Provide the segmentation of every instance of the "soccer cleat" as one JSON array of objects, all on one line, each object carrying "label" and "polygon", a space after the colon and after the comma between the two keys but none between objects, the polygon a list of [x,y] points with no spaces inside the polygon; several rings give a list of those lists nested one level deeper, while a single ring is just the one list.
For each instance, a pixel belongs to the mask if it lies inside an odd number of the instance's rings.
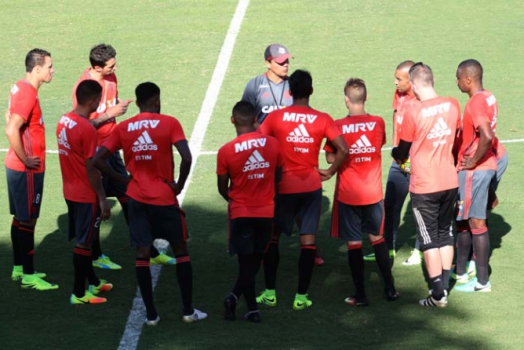
[{"label": "soccer cleat", "polygon": [[98,297],[94,295],[88,291],[85,291],[85,293],[83,297],[76,297],[73,293],[70,298],[70,302],[72,305],[93,304],[99,304],[104,303],[108,300],[107,299],[99,297]]},{"label": "soccer cleat", "polygon": [[438,307],[443,308],[447,306],[448,302],[447,295],[448,295],[447,291],[444,291],[444,296],[439,300],[434,299],[432,295],[431,295],[425,299],[420,300],[419,303],[421,306],[428,307]]},{"label": "soccer cleat", "polygon": [[455,285],[454,290],[461,292],[471,293],[476,292],[482,293],[483,292],[491,292],[491,284],[488,280],[487,284],[483,285],[479,284],[477,278],[472,278],[468,283],[460,285]]},{"label": "soccer cleat", "polygon": [[385,296],[387,301],[394,301],[398,299],[400,295],[399,294],[396,290],[394,286],[395,285],[392,285],[385,288]]},{"label": "soccer cleat", "polygon": [[151,320],[150,321],[147,317],[145,320],[145,324],[148,326],[155,326],[159,323],[160,319],[160,318],[157,314],[157,317],[155,319]]},{"label": "soccer cleat", "polygon": [[393,248],[392,250],[389,250],[389,257],[393,259],[396,257],[396,252]]},{"label": "soccer cleat", "polygon": [[113,289],[113,285],[112,283],[108,283],[106,280],[100,279],[100,283],[98,286],[90,285],[89,284],[88,290],[91,294],[96,295],[97,295],[102,292],[107,292],[112,290]]},{"label": "soccer cleat", "polygon": [[175,265],[176,263],[176,259],[172,257],[169,256],[163,252],[160,252],[158,256],[154,258],[150,258],[150,265],[164,265],[168,266]]},{"label": "soccer cleat", "polygon": [[477,273],[476,268],[476,264],[474,260],[469,260],[467,264],[467,272],[470,278],[476,277]]},{"label": "soccer cleat", "polygon": [[237,300],[236,296],[231,293],[224,300],[225,316],[225,320],[234,321],[236,318],[235,310],[236,311]]},{"label": "soccer cleat", "polygon": [[402,265],[406,266],[410,266],[419,265],[422,263],[422,253],[418,250],[416,249],[412,251],[410,257],[403,262]]},{"label": "soccer cleat", "polygon": [[352,306],[368,306],[369,304],[368,299],[364,297],[360,297],[353,296],[345,298],[345,303]]},{"label": "soccer cleat", "polygon": [[94,260],[93,261],[93,266],[98,268],[105,269],[116,270],[120,270],[121,266],[111,261],[109,257],[102,254],[98,259]]},{"label": "soccer cleat", "polygon": [[470,276],[466,273],[462,275],[457,275],[453,270],[450,275],[450,279],[456,280],[456,284],[459,285],[467,284],[470,280]]},{"label": "soccer cleat", "polygon": [[257,304],[263,304],[268,306],[273,307],[277,305],[277,300],[276,295],[274,290],[270,290],[272,291],[266,289],[266,290],[259,295],[256,299]]},{"label": "soccer cleat", "polygon": [[376,261],[375,254],[373,253],[371,254],[365,255],[363,259],[365,260],[363,261]]},{"label": "soccer cleat", "polygon": [[[13,268],[11,279],[14,281],[21,281],[21,280],[23,276],[23,268],[22,266],[18,266],[14,265]],[[40,278],[45,278],[47,274],[43,273],[37,272],[35,270],[34,275]]]},{"label": "soccer cleat", "polygon": [[187,323],[190,323],[203,320],[203,319],[207,318],[208,314],[201,311],[195,308],[193,314],[189,315],[184,315],[182,320]]},{"label": "soccer cleat", "polygon": [[22,289],[23,288],[27,289],[44,290],[54,290],[59,288],[59,286],[55,284],[50,283],[35,275],[23,275],[21,282]]},{"label": "soccer cleat", "polygon": [[293,305],[293,309],[296,310],[302,310],[311,306],[312,306],[312,301],[308,299],[308,295],[306,294],[303,295],[297,294],[296,293],[295,298]]},{"label": "soccer cleat", "polygon": [[260,323],[261,321],[261,319],[259,311],[258,310],[256,311],[251,311],[244,315],[244,319],[247,321],[254,323]]}]

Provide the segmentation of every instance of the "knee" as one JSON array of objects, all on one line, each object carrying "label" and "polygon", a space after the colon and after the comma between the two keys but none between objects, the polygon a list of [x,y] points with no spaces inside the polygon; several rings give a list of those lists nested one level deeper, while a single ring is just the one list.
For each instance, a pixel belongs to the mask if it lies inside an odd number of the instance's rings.
[{"label": "knee", "polygon": [[142,259],[146,259],[150,258],[150,247],[137,247],[136,252],[136,257]]}]

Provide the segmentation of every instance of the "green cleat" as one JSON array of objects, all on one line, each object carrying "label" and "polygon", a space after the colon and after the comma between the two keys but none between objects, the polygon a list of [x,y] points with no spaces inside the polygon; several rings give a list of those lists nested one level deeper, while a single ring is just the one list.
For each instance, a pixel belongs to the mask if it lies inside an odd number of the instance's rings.
[{"label": "green cleat", "polygon": [[70,302],[72,305],[93,304],[99,304],[104,303],[108,300],[107,299],[95,296],[88,291],[85,291],[85,292],[84,296],[80,298],[75,296],[73,293],[70,298]]},{"label": "green cleat", "polygon": [[363,261],[367,261],[372,262],[376,261],[375,254],[373,253],[371,254],[365,255],[363,259],[365,260]]},{"label": "green cleat", "polygon": [[176,259],[167,255],[166,253],[160,252],[160,253],[157,257],[153,258],[150,258],[150,265],[164,265],[168,266],[175,265],[176,263]]},{"label": "green cleat", "polygon": [[296,310],[302,310],[311,306],[312,306],[312,301],[308,299],[308,295],[306,294],[303,295],[297,294],[296,293],[295,298],[293,305],[293,309]]},{"label": "green cleat", "polygon": [[88,292],[94,295],[97,295],[102,292],[107,292],[112,290],[113,289],[113,285],[112,283],[108,283],[106,280],[102,279],[100,279],[100,283],[98,286],[90,285],[89,284],[88,291]]},{"label": "green cleat", "polygon": [[23,288],[27,289],[44,290],[54,290],[59,288],[59,286],[55,284],[50,283],[37,276],[33,274],[34,275],[23,275],[21,282],[22,289]]},{"label": "green cleat", "polygon": [[268,306],[273,307],[277,305],[277,300],[275,290],[267,290],[267,289],[259,295],[256,299],[257,304],[263,304]]},{"label": "green cleat", "polygon": [[[13,268],[11,279],[14,281],[21,281],[23,276],[23,268],[22,266],[18,266],[14,265]],[[37,272],[35,270],[34,275],[40,278],[45,278],[47,274],[43,273]]]},{"label": "green cleat", "polygon": [[121,266],[111,261],[110,258],[102,254],[98,259],[94,260],[93,261],[93,266],[98,268],[105,269],[116,270],[120,270]]}]

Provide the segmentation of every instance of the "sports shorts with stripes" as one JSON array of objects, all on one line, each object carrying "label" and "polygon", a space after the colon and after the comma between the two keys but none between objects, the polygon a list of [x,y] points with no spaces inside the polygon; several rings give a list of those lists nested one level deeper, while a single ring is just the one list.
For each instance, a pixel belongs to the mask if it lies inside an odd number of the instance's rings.
[{"label": "sports shorts with stripes", "polygon": [[10,212],[18,221],[25,222],[38,218],[42,201],[44,181],[44,172],[40,173],[35,173],[31,171],[27,171],[21,172],[6,168],[6,174]]},{"label": "sports shorts with stripes", "polygon": [[275,231],[282,232],[291,235],[295,221],[297,223],[298,229],[300,235],[307,234],[317,235],[319,225],[321,212],[322,192],[322,188],[311,192],[287,194],[278,194],[275,198]]},{"label": "sports shorts with stripes", "polygon": [[420,194],[410,193],[418,240],[420,241],[422,251],[435,248],[439,248],[454,244],[452,228],[452,224],[454,217],[454,209],[458,192],[456,188],[443,191],[425,194]]},{"label": "sports shorts with stripes", "polygon": [[143,203],[130,198],[128,203],[130,236],[132,246],[137,247],[150,247],[155,239],[162,239],[166,240],[171,244],[187,241],[187,230],[184,211],[175,205],[155,205]]},{"label": "sports shorts with stripes", "polygon": [[383,201],[374,204],[358,206],[346,204],[335,199],[333,206],[331,222],[331,236],[340,238],[346,242],[355,241],[361,241],[364,235],[370,234],[376,236],[382,235],[384,222],[384,208]]},{"label": "sports shorts with stripes", "polygon": [[230,255],[239,254],[245,254],[264,253],[268,245],[273,225],[273,218],[243,217],[239,218],[231,219],[229,221],[229,249]]},{"label": "sports shorts with stripes", "polygon": [[497,163],[497,169],[495,177],[492,179],[491,183],[491,187],[492,187],[494,191],[496,191],[500,182],[502,177],[506,170],[508,165],[508,156],[506,152],[502,157],[498,158]]},{"label": "sports shorts with stripes", "polygon": [[492,181],[496,174],[496,170],[463,170],[458,173],[459,179],[459,195],[457,207],[458,207],[457,221],[467,220],[471,218],[480,219],[487,219],[487,209],[489,193],[489,189]]},{"label": "sports shorts with stripes", "polygon": [[76,243],[87,245],[90,245],[94,238],[98,237],[100,226],[100,216],[101,212],[98,203],[83,203],[71,201],[66,199],[66,203],[68,208],[69,234],[68,235],[70,240],[74,238]]}]

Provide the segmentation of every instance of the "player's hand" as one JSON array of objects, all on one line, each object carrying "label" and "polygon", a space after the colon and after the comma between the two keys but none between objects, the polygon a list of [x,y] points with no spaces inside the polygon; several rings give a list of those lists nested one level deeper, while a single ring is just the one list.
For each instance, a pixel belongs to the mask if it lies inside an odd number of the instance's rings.
[{"label": "player's hand", "polygon": [[25,166],[30,169],[36,169],[41,166],[39,165],[41,164],[40,157],[36,156],[30,156],[32,157],[27,157],[24,163]]},{"label": "player's hand", "polygon": [[129,105],[133,100],[123,100],[118,102],[115,106],[109,108],[106,112],[109,117],[114,118],[118,117],[126,113]]},{"label": "player's hand", "polygon": [[179,195],[181,192],[183,188],[175,181],[171,182],[166,182],[171,189],[172,189],[175,194],[175,195]]},{"label": "player's hand", "polygon": [[465,156],[461,161],[461,168],[464,169],[472,169],[476,167],[476,162],[474,162],[472,157]]},{"label": "player's hand", "polygon": [[110,216],[111,214],[110,209],[110,205],[107,199],[104,199],[99,201],[100,206],[101,214],[100,216],[102,221],[106,221]]},{"label": "player's hand", "polygon": [[322,169],[317,169],[318,173],[319,172],[321,179],[321,181],[326,181],[330,179],[334,174],[329,171],[330,170]]}]

